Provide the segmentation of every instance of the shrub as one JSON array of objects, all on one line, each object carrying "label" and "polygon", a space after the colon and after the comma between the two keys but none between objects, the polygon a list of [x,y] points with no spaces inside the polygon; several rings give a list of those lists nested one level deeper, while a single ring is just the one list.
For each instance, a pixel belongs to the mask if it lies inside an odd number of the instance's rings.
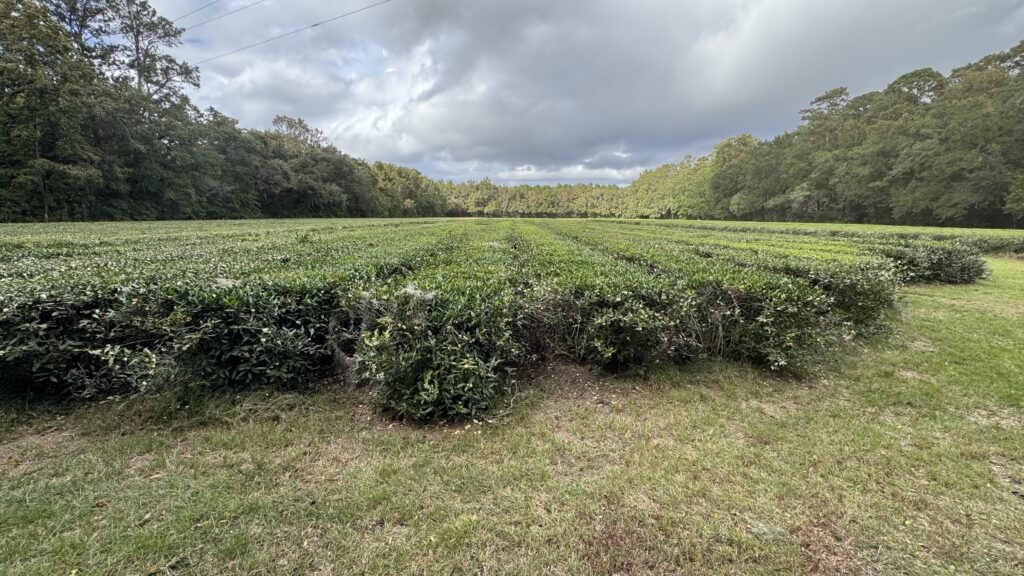
[{"label": "shrub", "polygon": [[894,266],[887,262],[861,262],[851,263],[831,262],[815,262],[803,260],[789,260],[766,268],[778,271],[791,276],[804,279],[812,286],[818,288],[831,298],[833,312],[837,320],[848,325],[858,334],[869,334],[877,331],[883,326],[886,316],[896,303],[899,276]]},{"label": "shrub", "polygon": [[523,349],[512,335],[518,307],[514,299],[485,285],[471,283],[435,293],[426,293],[411,285],[394,293],[380,295],[372,305],[377,314],[359,340],[356,358],[357,372],[364,381],[374,385],[377,403],[385,413],[394,417],[416,421],[461,419],[476,417],[487,411],[506,390],[507,376],[520,357]]},{"label": "shrub", "polygon": [[332,369],[372,386],[381,411],[395,417],[421,421],[478,418],[508,391],[511,373],[528,360],[563,353],[582,363],[614,372],[713,356],[743,360],[774,370],[799,370],[837,342],[883,326],[901,281],[969,283],[988,273],[976,242],[952,242],[909,236],[826,235],[687,231],[679,227],[566,222],[526,223],[469,221],[446,223],[353,224],[333,230],[321,223],[314,232],[285,225],[278,231],[189,234],[174,226],[166,237],[133,231],[122,239],[59,234],[42,241],[29,234],[0,244],[0,380],[17,388],[52,391],[73,399],[149,392],[158,385],[186,383],[193,394],[261,387],[289,390],[311,386]]},{"label": "shrub", "polygon": [[922,242],[907,242],[897,245],[872,247],[873,251],[886,257],[893,261],[908,282],[934,282],[954,284],[968,284],[985,277],[989,274],[989,270],[978,249],[966,243],[960,242],[941,244]]},{"label": "shrub", "polygon": [[320,285],[249,282],[231,286],[176,284],[164,290],[157,307],[164,318],[165,353],[177,373],[192,377],[212,389],[240,389],[266,386],[288,389],[313,385],[316,374],[335,365],[339,354],[354,347],[355,337],[348,328],[358,321],[356,309],[346,289]]},{"label": "shrub", "polygon": [[682,309],[678,331],[681,350],[690,350],[701,357],[722,357],[746,361],[775,370],[800,371],[818,352],[835,343],[840,333],[828,313],[828,298],[818,290],[803,283],[774,278],[754,277],[750,283],[709,282],[698,287]]},{"label": "shrub", "polygon": [[635,292],[610,290],[606,291],[578,292],[567,298],[561,299],[560,312],[564,318],[560,323],[565,327],[562,336],[577,361],[614,372],[645,367],[664,359],[670,347],[674,324],[668,309],[670,305],[664,294],[649,288]]},{"label": "shrub", "polygon": [[160,348],[162,335],[146,310],[147,295],[155,288],[142,284],[110,287],[87,286],[75,287],[55,286],[47,292],[29,286],[17,293],[5,295],[0,323],[0,370],[9,384],[19,381],[22,386],[44,392],[62,392],[70,396],[88,398],[147,388],[155,374],[158,355],[153,351]]}]

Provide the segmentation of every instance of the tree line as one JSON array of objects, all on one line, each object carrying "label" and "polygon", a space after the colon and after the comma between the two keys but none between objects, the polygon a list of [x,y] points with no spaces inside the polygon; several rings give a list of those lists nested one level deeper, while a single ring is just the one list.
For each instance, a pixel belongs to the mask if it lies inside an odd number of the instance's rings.
[{"label": "tree line", "polygon": [[200,84],[198,69],[167,54],[180,43],[183,30],[155,12],[146,0],[0,0],[0,221],[326,217],[489,216],[673,218],[804,221],[1007,227],[1024,226],[1024,43],[943,74],[928,68],[905,74],[882,90],[853,97],[845,87],[828,91],[810,104],[797,128],[766,141],[745,134],[720,142],[710,154],[647,170],[626,187],[585,184],[500,186],[490,181],[434,182],[413,169],[351,157],[330,144],[322,131],[297,118],[276,116],[271,130],[246,129],[214,108],[199,110],[184,92]]},{"label": "tree line", "polygon": [[294,217],[382,217],[442,215],[446,205],[439,185],[411,169],[349,157],[328,143],[323,133],[300,119],[278,116],[269,131],[240,128],[237,121],[213,109],[199,110],[184,93],[186,88],[199,86],[199,69],[168,55],[167,50],[180,44],[183,30],[156,12],[146,0],[0,0],[0,221],[31,221]]},{"label": "tree line", "polygon": [[489,181],[444,184],[450,214],[501,216],[589,216],[835,222],[994,227],[1017,227],[1024,224],[1024,41],[1013,48],[959,68],[947,76],[928,68],[902,75],[882,90],[853,97],[845,87],[832,90],[815,99],[803,113],[801,126],[768,141],[747,134],[724,140],[708,155],[646,171],[625,188],[593,186],[520,186],[500,188]]}]

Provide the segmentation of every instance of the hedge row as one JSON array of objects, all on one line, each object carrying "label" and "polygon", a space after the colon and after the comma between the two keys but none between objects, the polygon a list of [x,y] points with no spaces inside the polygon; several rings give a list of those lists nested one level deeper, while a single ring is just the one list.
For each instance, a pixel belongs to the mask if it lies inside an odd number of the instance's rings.
[{"label": "hedge row", "polygon": [[[126,263],[121,271],[107,273],[104,267],[87,263],[78,267],[79,275],[54,276],[45,271],[28,281],[19,279],[26,273],[6,274],[0,284],[0,367],[4,384],[86,398],[146,392],[159,383],[194,380],[211,389],[236,389],[268,385],[279,388],[306,387],[315,374],[343,362],[343,355],[353,354],[365,305],[364,287],[458,256],[456,248],[466,233],[460,227],[436,231],[438,236],[398,235],[388,242],[361,243],[363,250],[345,248],[313,270],[306,269],[301,259],[277,260],[275,273],[255,273],[251,264],[233,268],[240,280],[216,277],[224,268],[196,269],[180,277],[156,272],[145,263]],[[266,257],[254,252],[252,262]]]},{"label": "hedge row", "polygon": [[716,356],[746,360],[773,369],[791,369],[809,360],[815,352],[832,345],[842,332],[829,313],[829,297],[805,282],[776,274],[715,265],[697,257],[690,261],[689,274],[665,274],[567,240],[532,224],[512,227],[500,242],[482,238],[462,248],[463,261],[420,271],[403,280],[406,285],[380,288],[373,296],[374,318],[361,337],[355,358],[361,378],[373,384],[383,411],[397,417],[422,420],[474,417],[488,411],[508,390],[510,374],[527,359],[564,354],[579,362],[612,371],[647,368],[660,362],[685,362],[698,357]]},{"label": "hedge row", "polygon": [[907,275],[897,263],[890,259],[868,258],[849,258],[841,259],[814,257],[806,254],[794,255],[776,250],[744,249],[672,235],[653,235],[645,230],[631,230],[610,235],[603,228],[591,226],[568,227],[560,226],[562,233],[600,248],[628,255],[633,258],[671,267],[691,256],[698,256],[714,262],[726,263],[748,270],[761,270],[801,279],[825,293],[830,299],[831,312],[838,321],[849,326],[854,333],[862,335],[873,333],[881,328],[896,301],[898,289]]},{"label": "hedge row", "polygon": [[48,389],[72,398],[147,393],[166,385],[190,385],[212,390],[307,387],[332,372],[355,384],[373,385],[381,410],[394,417],[421,421],[472,418],[487,412],[508,392],[516,369],[545,356],[566,355],[581,363],[612,371],[645,369],[659,363],[680,363],[707,356],[744,360],[772,370],[798,370],[839,342],[883,325],[901,280],[960,282],[978,278],[976,250],[926,241],[866,247],[829,243],[836,256],[781,244],[759,250],[722,241],[700,242],[660,229],[567,222],[468,221],[376,228],[277,230],[265,233],[174,234],[171,241],[150,235],[120,240],[43,239],[0,244],[0,372],[5,383],[24,388]]}]

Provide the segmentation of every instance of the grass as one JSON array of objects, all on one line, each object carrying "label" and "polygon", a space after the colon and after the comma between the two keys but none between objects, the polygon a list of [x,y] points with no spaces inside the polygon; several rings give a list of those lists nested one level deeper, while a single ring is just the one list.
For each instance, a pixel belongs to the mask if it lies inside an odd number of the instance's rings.
[{"label": "grass", "polygon": [[0,416],[0,574],[720,574],[1021,574],[1024,564],[1024,260],[992,259],[993,278],[970,286],[909,287],[894,334],[852,350],[804,381],[781,379],[743,365],[718,362],[660,371],[646,378],[605,378],[568,364],[549,364],[508,415],[469,426],[421,428],[389,423],[373,415],[362,392],[258,395],[181,411],[162,421],[151,407],[110,403],[66,410],[6,403]]},{"label": "grass", "polygon": [[943,234],[961,236],[978,236],[1018,238],[1022,235],[1020,229],[944,227],[866,224],[828,223],[796,222],[777,222],[730,220],[649,220],[643,222],[676,225],[682,227],[692,226],[732,228],[761,228],[769,230],[780,230],[833,231],[863,233],[935,234]]}]

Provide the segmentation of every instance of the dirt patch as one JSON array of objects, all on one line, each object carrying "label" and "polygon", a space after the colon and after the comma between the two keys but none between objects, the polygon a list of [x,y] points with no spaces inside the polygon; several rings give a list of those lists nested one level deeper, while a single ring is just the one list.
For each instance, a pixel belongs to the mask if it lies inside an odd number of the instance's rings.
[{"label": "dirt patch", "polygon": [[844,528],[845,523],[840,512],[827,510],[807,519],[789,530],[790,535],[797,540],[801,548],[801,559],[805,572],[815,574],[844,575],[863,575],[876,573],[859,555],[851,539]]},{"label": "dirt patch", "polygon": [[581,411],[588,411],[600,416],[612,416],[626,409],[642,409],[644,405],[652,401],[652,395],[643,393],[640,383],[633,378],[625,378],[597,372],[563,359],[548,362],[538,369],[524,375],[524,389],[532,400],[526,403],[530,412],[541,418],[559,422]]},{"label": "dirt patch", "polygon": [[11,477],[19,477],[39,469],[47,460],[72,453],[80,447],[82,443],[76,434],[61,427],[52,429],[39,433],[28,431],[14,435],[12,440],[0,444],[0,468]]},{"label": "dirt patch", "polygon": [[772,418],[782,418],[790,415],[797,411],[797,405],[791,402],[782,401],[776,402],[764,402],[757,400],[742,400],[741,405],[744,410],[748,410],[760,412]]},{"label": "dirt patch", "polygon": [[1001,483],[1008,487],[1013,494],[1024,499],[1024,463],[1022,463],[997,456],[990,459],[989,464],[990,470],[993,476]]},{"label": "dirt patch", "polygon": [[1008,430],[1024,428],[1024,415],[1017,411],[1006,408],[990,408],[988,409],[978,409],[967,413],[966,418],[970,421],[976,424],[989,426],[994,425]]},{"label": "dirt patch", "polygon": [[919,351],[933,353],[937,353],[939,350],[939,348],[930,342],[923,340],[917,340],[908,344],[909,348]]},{"label": "dirt patch", "polygon": [[990,459],[990,469],[992,474],[1008,493],[1022,502],[1024,502],[1024,463],[1010,460],[1000,457],[994,457]]},{"label": "dirt patch", "polygon": [[358,462],[363,453],[361,448],[336,439],[328,444],[311,446],[303,455],[298,465],[295,466],[295,477],[301,483],[307,485],[315,485],[325,483],[339,483],[344,481],[346,469],[352,464]]},{"label": "dirt patch", "polygon": [[681,567],[693,564],[696,558],[689,558],[669,543],[675,537],[661,528],[661,517],[657,512],[642,510],[626,512],[613,503],[606,510],[605,514],[583,520],[585,527],[581,532],[585,536],[581,539],[579,551],[592,573],[602,575],[655,574],[662,575],[688,573]]},{"label": "dirt patch", "polygon": [[148,452],[136,456],[128,460],[126,464],[126,469],[130,472],[148,468],[156,459],[156,455],[152,452]]},{"label": "dirt patch", "polygon": [[539,368],[524,375],[525,380],[548,389],[552,392],[552,396],[563,399],[580,400],[593,398],[602,392],[608,391],[617,380],[612,376],[599,374],[588,368],[564,359],[556,359],[545,363]]},{"label": "dirt patch", "polygon": [[898,370],[897,374],[902,377],[910,380],[928,382],[934,382],[934,378],[926,374],[921,373],[911,370],[904,369],[902,370]]}]

